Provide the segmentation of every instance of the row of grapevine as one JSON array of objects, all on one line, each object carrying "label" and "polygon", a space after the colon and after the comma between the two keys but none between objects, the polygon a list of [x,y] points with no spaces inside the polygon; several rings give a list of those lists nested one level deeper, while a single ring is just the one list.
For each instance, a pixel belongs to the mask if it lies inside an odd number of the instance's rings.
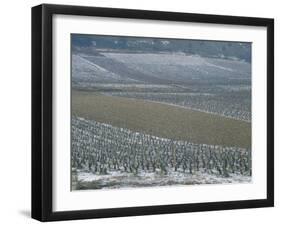
[{"label": "row of grapevine", "polygon": [[247,149],[235,147],[225,147],[216,145],[196,144],[190,143],[186,141],[177,141],[157,137],[141,133],[133,132],[127,129],[115,127],[94,121],[90,121],[80,118],[72,117],[72,167],[75,169],[81,169],[86,170],[95,174],[106,174],[110,171],[117,171],[137,174],[141,172],[154,172],[166,174],[171,170],[186,173],[193,174],[198,171],[228,177],[234,174],[247,175],[251,175],[251,151]]},{"label": "row of grapevine", "polygon": [[249,101],[250,93],[240,92],[228,92],[209,94],[204,94],[184,93],[180,92],[176,93],[142,92],[106,92],[114,96],[118,96],[134,98],[154,101],[177,105],[193,109],[216,114],[245,121],[251,121],[251,106]]}]

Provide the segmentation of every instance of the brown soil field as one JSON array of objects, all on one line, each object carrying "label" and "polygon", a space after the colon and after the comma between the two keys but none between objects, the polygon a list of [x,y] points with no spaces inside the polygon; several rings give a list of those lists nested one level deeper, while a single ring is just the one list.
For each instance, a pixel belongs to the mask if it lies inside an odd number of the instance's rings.
[{"label": "brown soil field", "polygon": [[118,97],[106,96],[96,92],[76,91],[72,90],[72,114],[81,117],[99,122],[110,124],[117,127],[126,128],[136,132],[140,132],[165,138],[169,138],[175,140],[184,140],[195,143],[199,143],[251,148],[251,123],[202,112],[182,108],[165,104],[149,102],[149,101]]}]

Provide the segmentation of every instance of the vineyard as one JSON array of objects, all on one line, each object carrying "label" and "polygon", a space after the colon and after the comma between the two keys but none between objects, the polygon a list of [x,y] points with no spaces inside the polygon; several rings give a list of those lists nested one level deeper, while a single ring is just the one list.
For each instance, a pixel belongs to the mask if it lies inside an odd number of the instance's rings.
[{"label": "vineyard", "polygon": [[234,147],[228,147],[217,145],[196,144],[185,141],[180,141],[162,138],[142,133],[134,132],[128,129],[120,128],[91,120],[86,120],[82,118],[72,117],[72,179],[72,189],[88,189],[111,188],[159,185],[182,184],[222,183],[249,182],[251,177],[251,153],[250,149]]},{"label": "vineyard", "polygon": [[80,90],[98,91],[106,95],[125,97],[166,103],[202,111],[249,122],[251,121],[251,67],[250,63],[234,60],[219,59],[172,53],[132,53],[128,54],[123,52],[115,53],[104,51],[98,55],[85,54],[81,55],[73,53],[72,60],[73,69],[72,67],[73,88]]},{"label": "vineyard", "polygon": [[215,93],[196,93],[176,92],[172,93],[168,92],[157,92],[104,92],[104,94],[108,95],[124,97],[139,99],[148,100],[157,102],[170,104],[185,107],[191,109],[215,114],[226,117],[240,120],[250,122],[251,120],[250,92],[248,91],[231,92]]},{"label": "vineyard", "polygon": [[251,181],[252,118],[251,99],[252,87],[251,43],[196,40],[163,39],[155,38],[83,35],[73,34],[71,38],[71,78],[72,152],[71,166],[72,190],[162,186],[173,185],[242,183]]}]

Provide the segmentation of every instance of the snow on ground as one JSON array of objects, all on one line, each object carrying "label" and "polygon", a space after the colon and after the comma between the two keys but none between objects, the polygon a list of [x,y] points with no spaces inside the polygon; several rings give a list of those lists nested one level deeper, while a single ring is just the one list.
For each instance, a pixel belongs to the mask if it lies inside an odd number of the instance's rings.
[{"label": "snow on ground", "polygon": [[103,55],[107,56],[124,63],[133,62],[137,64],[147,64],[168,65],[166,64],[175,65],[194,65],[192,66],[199,65],[203,65],[205,62],[204,58],[197,56],[194,55],[188,56],[180,54],[176,54],[167,53],[167,54],[149,53],[103,53]]},{"label": "snow on ground", "polygon": [[229,177],[225,177],[213,174],[209,174],[202,172],[196,172],[192,174],[180,172],[169,170],[166,176],[160,172],[141,172],[137,174],[114,171],[109,171],[107,175],[102,175],[94,174],[88,171],[76,171],[79,189],[89,189],[93,188],[98,189],[126,188],[135,187],[165,186],[174,185],[188,185],[211,184],[218,184],[241,183],[251,183],[251,177],[235,174],[231,174]]},{"label": "snow on ground", "polygon": [[161,72],[159,75],[164,76],[164,75],[169,77],[170,71],[175,73],[180,71],[180,74],[194,74],[194,73],[198,76],[211,75],[227,77],[241,77],[247,78],[250,76],[251,70],[250,64],[237,60],[219,59],[203,57],[195,55],[189,55],[173,53],[161,53],[163,54],[155,53],[103,53],[104,56],[108,57],[128,65],[144,72],[149,73],[157,74]]},{"label": "snow on ground", "polygon": [[92,62],[91,62],[84,58],[78,55],[73,54],[72,57],[72,76],[74,79],[78,78],[83,80],[93,80],[97,81],[99,80],[103,81],[107,79],[109,80],[107,81],[119,81],[122,79],[119,75],[109,71],[106,69]]}]

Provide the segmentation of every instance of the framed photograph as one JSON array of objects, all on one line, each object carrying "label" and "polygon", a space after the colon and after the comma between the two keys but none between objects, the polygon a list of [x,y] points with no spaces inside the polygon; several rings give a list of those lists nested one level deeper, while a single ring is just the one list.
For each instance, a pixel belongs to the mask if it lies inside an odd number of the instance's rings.
[{"label": "framed photograph", "polygon": [[41,221],[130,216],[141,215],[264,207],[274,206],[274,19],[152,11],[43,4],[32,8],[32,217]]}]

